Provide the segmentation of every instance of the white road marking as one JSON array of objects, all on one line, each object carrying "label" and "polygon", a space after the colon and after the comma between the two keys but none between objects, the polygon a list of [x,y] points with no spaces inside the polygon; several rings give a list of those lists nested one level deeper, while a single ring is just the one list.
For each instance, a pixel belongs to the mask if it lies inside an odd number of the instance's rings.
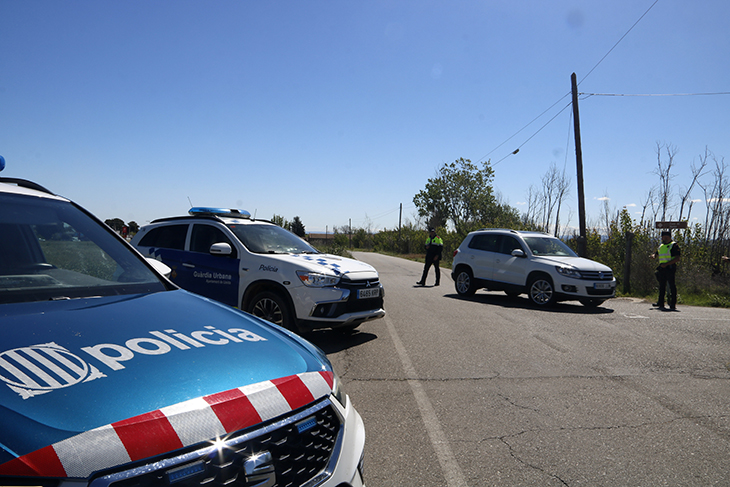
[{"label": "white road marking", "polygon": [[404,369],[408,383],[414,395],[424,424],[446,480],[448,487],[467,487],[463,473],[456,460],[436,415],[434,408],[417,377],[415,369],[398,335],[395,327],[387,315],[384,319]]}]

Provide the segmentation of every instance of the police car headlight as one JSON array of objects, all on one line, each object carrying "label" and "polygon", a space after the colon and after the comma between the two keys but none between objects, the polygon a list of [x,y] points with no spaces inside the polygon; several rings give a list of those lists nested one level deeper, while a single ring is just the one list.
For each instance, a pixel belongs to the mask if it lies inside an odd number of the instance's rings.
[{"label": "police car headlight", "polygon": [[334,374],[334,380],[332,394],[339,403],[346,409],[346,394],[343,389],[341,380],[335,372]]},{"label": "police car headlight", "polygon": [[334,286],[339,283],[340,279],[339,277],[313,272],[302,271],[297,271],[296,273],[303,284],[310,287],[329,287]]},{"label": "police car headlight", "polygon": [[579,271],[575,269],[567,267],[557,266],[556,265],[556,269],[558,273],[566,277],[581,279],[582,277]]}]

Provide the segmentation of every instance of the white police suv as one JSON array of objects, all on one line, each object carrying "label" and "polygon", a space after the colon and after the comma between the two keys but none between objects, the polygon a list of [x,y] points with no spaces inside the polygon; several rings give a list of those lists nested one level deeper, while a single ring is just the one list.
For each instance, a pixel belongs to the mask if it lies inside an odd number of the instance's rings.
[{"label": "white police suv", "polygon": [[602,264],[579,256],[562,241],[546,233],[496,229],[485,229],[469,233],[454,254],[452,275],[457,293],[464,295],[471,295],[481,288],[504,291],[512,297],[525,292],[533,303],[543,306],[562,300],[577,300],[586,306],[594,307],[615,296],[616,281],[610,268]]},{"label": "white police suv", "polygon": [[356,260],[322,253],[294,234],[268,221],[252,219],[250,213],[242,210],[214,208],[192,208],[187,216],[159,219],[140,229],[131,242],[142,254],[160,260],[172,269],[171,280],[185,289],[235,307],[294,331],[306,331],[319,328],[336,328],[353,329],[363,322],[384,316],[384,292],[377,272],[372,266]]},{"label": "white police suv", "polygon": [[0,177],[0,467],[0,485],[52,487],[192,487],[257,486],[362,487],[362,464],[365,436],[363,422],[342,389],[327,357],[312,344],[284,329],[239,310],[184,291],[158,273],[153,265],[105,225],[75,204],[28,181]]}]

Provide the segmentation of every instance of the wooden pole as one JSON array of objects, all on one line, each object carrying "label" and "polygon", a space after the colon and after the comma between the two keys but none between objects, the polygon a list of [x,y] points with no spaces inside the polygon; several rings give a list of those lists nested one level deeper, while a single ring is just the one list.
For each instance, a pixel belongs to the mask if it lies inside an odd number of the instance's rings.
[{"label": "wooden pole", "polygon": [[587,240],[584,191],[583,184],[583,169],[579,114],[578,103],[578,96],[576,74],[572,73],[571,77],[572,93],[572,101],[574,121],[575,148],[576,154],[577,177],[578,191],[579,219],[579,229],[580,233],[578,241],[578,254],[582,257],[586,257],[587,253]]}]

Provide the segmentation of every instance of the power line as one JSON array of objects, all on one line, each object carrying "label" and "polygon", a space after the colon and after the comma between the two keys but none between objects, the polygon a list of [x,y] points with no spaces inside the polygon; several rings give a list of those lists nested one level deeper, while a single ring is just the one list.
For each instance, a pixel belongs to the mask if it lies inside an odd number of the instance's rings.
[{"label": "power line", "polygon": [[685,93],[663,94],[623,94],[601,93],[578,93],[581,95],[586,95],[586,98],[592,96],[605,96],[628,97],[664,97],[687,96],[705,96],[726,95],[730,95],[730,92],[709,92],[705,93]]},{"label": "power line", "polygon": [[498,161],[493,164],[492,167],[496,166],[498,164],[511,155],[517,154],[521,148],[523,146],[533,138],[556,118],[565,110],[572,105],[572,101],[562,109],[558,112],[549,120],[541,127],[527,139],[514,151],[508,154],[504,157]]},{"label": "power line", "polygon": [[[580,81],[579,84],[589,76],[618,45],[650,11],[660,0],[655,0],[654,2],[626,32]],[[571,96],[569,91],[543,112],[487,154],[478,160],[483,160],[528,127],[563,100],[567,96]],[[568,107],[564,107],[559,113],[552,118],[517,148],[495,163],[495,166],[511,155],[515,155],[519,152],[520,148],[541,131],[561,113]]]},{"label": "power line", "polygon": [[660,0],[655,0],[654,2],[629,29],[614,45],[578,83],[579,86],[605,59],[618,45],[633,29],[649,12],[658,2]]},{"label": "power line", "polygon": [[570,92],[568,92],[540,114],[527,124],[484,156],[477,161],[482,161],[494,152],[532,124],[546,113],[548,112],[559,103],[566,97],[570,95]]}]

